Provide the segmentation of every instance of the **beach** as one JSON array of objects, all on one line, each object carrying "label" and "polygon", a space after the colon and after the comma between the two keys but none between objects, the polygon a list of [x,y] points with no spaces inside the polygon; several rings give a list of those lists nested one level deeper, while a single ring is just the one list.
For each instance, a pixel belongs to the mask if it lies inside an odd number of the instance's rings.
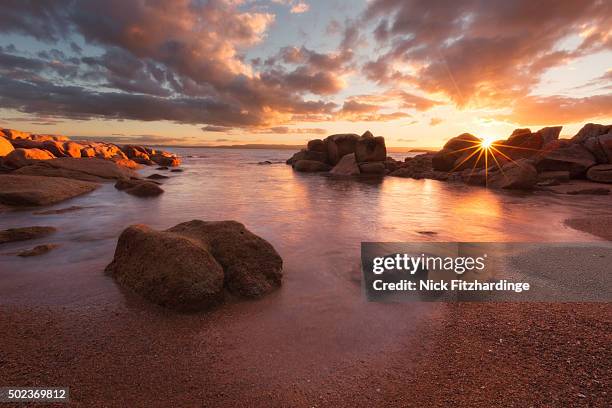
[{"label": "beach", "polygon": [[[73,406],[168,405],[236,406],[301,406],[405,406],[491,406],[491,401],[503,401],[504,405],[601,406],[607,400],[605,372],[609,372],[610,304],[559,304],[367,303],[361,292],[359,265],[360,241],[597,241],[603,238],[567,227],[564,220],[606,214],[610,196],[560,196],[543,192],[528,195],[434,181],[388,177],[378,180],[334,179],[316,174],[298,174],[282,162],[286,151],[174,149],[183,159],[183,171],[161,182],[166,193],[152,200],[127,195],[106,184],[86,195],[45,208],[49,214],[35,214],[29,210],[0,214],[0,222],[9,227],[35,223],[57,227],[57,233],[36,241],[3,245],[2,253],[13,253],[41,241],[60,245],[42,257],[0,256],[2,273],[0,330],[5,333],[1,369],[3,378],[10,384],[69,386]],[[231,300],[209,311],[184,314],[161,308],[118,286],[103,270],[112,259],[118,234],[129,224],[142,223],[161,229],[192,219],[218,220],[237,219],[273,244],[284,260],[283,288],[255,301]],[[52,210],[80,206],[78,210],[55,214]],[[143,177],[157,170],[146,168],[138,173]],[[277,164],[258,165],[264,159]]]}]

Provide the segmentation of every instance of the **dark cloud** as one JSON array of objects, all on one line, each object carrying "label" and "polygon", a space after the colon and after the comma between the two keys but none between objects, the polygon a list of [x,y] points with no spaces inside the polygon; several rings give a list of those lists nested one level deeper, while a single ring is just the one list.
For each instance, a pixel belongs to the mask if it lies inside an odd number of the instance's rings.
[{"label": "dark cloud", "polygon": [[201,129],[206,132],[228,132],[232,130],[232,127],[208,125],[201,128]]},{"label": "dark cloud", "polygon": [[[9,1],[3,3],[0,19],[0,32],[24,34],[49,43],[65,42],[73,55],[68,56],[56,49],[43,51],[35,58],[19,52],[5,52],[1,55],[0,106],[23,112],[82,119],[94,118],[158,120],[232,127],[267,127],[292,121],[293,117],[331,115],[338,105],[312,95],[333,95],[345,86],[341,77],[352,53],[346,48],[329,54],[318,53],[305,48],[299,49],[300,60],[295,62],[278,60],[261,72],[255,72],[242,56],[242,50],[261,41],[274,16],[250,5],[227,0],[194,1],[180,0],[169,2],[158,0],[93,0]],[[75,37],[104,51],[99,56],[84,55],[83,47],[76,44]],[[348,44],[346,35],[342,44]]]}]

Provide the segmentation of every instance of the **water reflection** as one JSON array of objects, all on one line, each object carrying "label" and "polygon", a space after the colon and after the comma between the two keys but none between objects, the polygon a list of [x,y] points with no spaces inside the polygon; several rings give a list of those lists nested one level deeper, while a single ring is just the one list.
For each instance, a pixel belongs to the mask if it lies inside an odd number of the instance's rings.
[{"label": "water reflection", "polygon": [[[75,273],[98,276],[111,257],[118,234],[129,224],[144,223],[157,228],[165,228],[190,219],[219,220],[235,218],[276,246],[290,268],[309,268],[321,276],[343,276],[352,261],[358,262],[360,242],[365,241],[563,241],[593,240],[597,238],[566,228],[562,222],[567,217],[604,213],[609,206],[608,197],[562,197],[540,194],[524,196],[489,191],[481,188],[426,180],[416,180],[388,177],[351,180],[315,174],[298,174],[285,164],[257,165],[261,160],[283,161],[291,152],[283,151],[210,149],[176,149],[185,159],[185,173],[168,173],[172,177],[164,182],[165,194],[155,199],[141,199],[116,191],[110,183],[91,194],[50,207],[61,208],[73,205],[89,207],[75,212],[51,215],[35,215],[30,211],[0,214],[0,226],[4,228],[32,225],[49,225],[58,227],[58,233],[42,241],[61,244],[60,248],[42,257],[25,260],[14,256],[0,256],[0,279],[19,276],[25,280],[30,272],[39,280],[52,275],[51,271],[71,280]],[[6,253],[30,247],[40,242],[6,244],[0,251]],[[144,174],[156,172],[148,168]]]}]

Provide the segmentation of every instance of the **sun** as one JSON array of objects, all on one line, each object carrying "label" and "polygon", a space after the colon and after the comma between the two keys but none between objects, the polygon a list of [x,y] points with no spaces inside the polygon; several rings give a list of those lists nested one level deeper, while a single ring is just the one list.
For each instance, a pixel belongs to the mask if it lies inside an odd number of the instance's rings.
[{"label": "sun", "polygon": [[480,138],[481,140],[480,145],[482,149],[488,149],[493,145],[494,141],[495,141],[493,137],[489,136],[485,136]]}]

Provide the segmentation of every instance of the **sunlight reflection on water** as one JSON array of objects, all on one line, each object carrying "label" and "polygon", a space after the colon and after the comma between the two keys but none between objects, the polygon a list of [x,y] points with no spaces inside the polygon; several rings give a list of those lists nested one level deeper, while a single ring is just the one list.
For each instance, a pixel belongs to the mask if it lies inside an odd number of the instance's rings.
[{"label": "sunlight reflection on water", "polygon": [[[156,199],[140,199],[118,191],[109,182],[93,193],[49,208],[62,208],[74,205],[89,207],[79,211],[58,215],[34,215],[29,211],[0,214],[0,228],[34,225],[50,225],[58,227],[58,233],[39,241],[3,245],[1,253],[6,254],[47,242],[61,244],[59,248],[42,257],[23,259],[10,255],[0,256],[0,270],[25,277],[29,271],[38,278],[53,271],[68,279],[75,279],[74,273],[98,276],[112,257],[117,236],[129,224],[144,223],[161,229],[192,219],[214,220],[235,219],[271,242],[281,254],[289,268],[309,268],[319,271],[322,276],[344,276],[348,266],[358,262],[360,242],[365,241],[575,241],[597,239],[592,236],[569,229],[562,224],[567,217],[606,212],[607,197],[565,197],[542,194],[521,195],[429,180],[417,180],[387,177],[383,179],[337,179],[318,174],[295,173],[283,162],[293,152],[276,150],[175,149],[184,159],[184,173],[167,173],[172,177],[163,183],[166,193]],[[264,160],[283,163],[257,165]],[[151,168],[143,170],[143,174],[157,172]],[[17,286],[27,284],[27,280],[12,283]]]}]

